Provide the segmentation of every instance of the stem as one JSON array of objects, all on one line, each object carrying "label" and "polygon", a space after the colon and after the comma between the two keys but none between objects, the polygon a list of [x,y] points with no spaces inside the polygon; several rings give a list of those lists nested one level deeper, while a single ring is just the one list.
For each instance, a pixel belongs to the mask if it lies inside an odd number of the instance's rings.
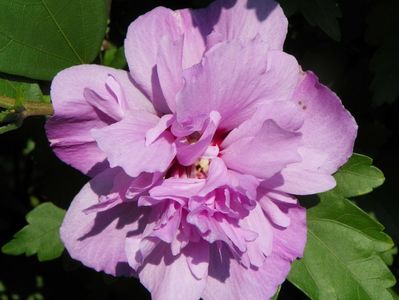
[{"label": "stem", "polygon": [[[25,100],[21,108],[23,118],[31,116],[45,116],[52,115],[54,112],[52,105],[47,103],[42,103],[34,101],[29,100]],[[0,107],[6,109],[15,108],[15,107],[17,103],[16,99],[4,96],[0,96]]]}]

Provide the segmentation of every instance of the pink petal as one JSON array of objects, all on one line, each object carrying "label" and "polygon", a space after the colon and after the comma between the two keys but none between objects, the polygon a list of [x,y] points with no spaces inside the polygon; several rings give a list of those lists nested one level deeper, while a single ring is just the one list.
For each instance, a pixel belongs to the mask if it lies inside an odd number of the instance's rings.
[{"label": "pink petal", "polygon": [[209,243],[203,240],[197,242],[190,242],[184,249],[184,253],[187,259],[187,263],[193,275],[198,279],[206,278],[208,274],[209,256]]},{"label": "pink petal", "polygon": [[[183,57],[183,62],[179,62],[185,67],[198,63],[205,48],[204,41],[200,33],[192,23],[191,16],[188,10],[180,10],[175,12],[169,9],[162,7],[158,7],[153,10],[137,18],[129,27],[125,43],[125,52],[130,71],[135,81],[139,86],[152,100],[157,110],[162,113],[169,113],[170,110],[164,97],[158,77],[158,73],[156,65],[158,61],[158,52],[161,41],[165,38],[173,43],[180,40],[184,34]],[[169,57],[173,57],[174,64],[180,65],[177,59],[180,57],[173,51],[177,48],[163,45],[161,48],[168,52],[163,52],[160,59],[162,60],[162,56]],[[164,70],[160,71],[163,75]],[[178,81],[178,78],[173,79]],[[179,74],[173,73],[177,76]]]},{"label": "pink petal", "polygon": [[[354,119],[350,114],[343,106],[339,98],[327,87],[319,83],[318,78],[311,72],[306,72],[302,77],[297,87],[293,96],[293,101],[303,109],[305,121],[301,130],[305,147],[304,152],[308,149],[322,153],[327,156],[320,166],[320,170],[330,174],[334,173],[338,168],[346,162],[353,152],[353,147],[357,132],[357,125]],[[310,162],[304,160],[301,166],[306,167]],[[310,154],[308,159],[312,159]]]},{"label": "pink petal", "polygon": [[222,159],[218,158],[213,158],[211,161],[208,172],[208,177],[207,177],[205,186],[199,191],[197,195],[200,196],[204,196],[209,193],[213,191],[219,187],[227,184],[228,180],[228,173],[227,168]]},{"label": "pink petal", "polygon": [[282,50],[285,38],[287,33],[288,21],[279,5],[275,1],[269,0],[219,0],[213,2],[209,7],[202,10],[193,11],[194,18],[199,24],[203,32],[211,33],[207,40],[207,44],[208,48],[219,42],[230,40],[239,40],[247,42],[257,38],[268,43],[271,49]]},{"label": "pink petal", "polygon": [[267,257],[263,265],[258,268],[245,268],[234,259],[233,259],[226,246],[223,246],[219,249],[215,247],[211,247],[211,254],[207,284],[202,297],[205,300],[232,299],[244,300],[249,299],[270,299],[276,292],[278,287],[286,278],[288,274],[293,260],[303,255],[306,239],[306,215],[305,210],[299,207],[295,207],[288,210],[289,215],[291,219],[291,225],[286,229],[273,228],[273,251],[271,255]]},{"label": "pink petal", "polygon": [[101,128],[115,121],[116,114],[121,114],[127,107],[152,111],[151,103],[136,89],[130,80],[127,72],[101,66],[91,65],[82,65],[63,70],[54,78],[51,89],[51,95],[53,106],[55,111],[54,116],[50,118],[46,125],[46,129],[49,140],[57,156],[64,161],[83,172],[93,176],[107,167],[106,156],[98,147],[89,131],[94,128]]},{"label": "pink petal", "polygon": [[65,246],[71,257],[82,262],[86,266],[114,275],[132,275],[132,270],[127,264],[127,258],[125,252],[125,239],[128,232],[135,231],[140,232],[139,222],[141,217],[145,216],[147,212],[146,208],[138,208],[135,202],[121,204],[103,212],[87,214],[83,212],[85,209],[98,203],[99,195],[109,193],[112,188],[112,184],[116,171],[110,169],[95,177],[87,184],[82,189],[72,202],[67,212],[60,229],[60,236]]},{"label": "pink petal", "polygon": [[299,107],[290,101],[270,101],[258,106],[254,114],[249,119],[245,121],[227,135],[227,136],[223,141],[221,145],[222,149],[227,147],[239,139],[251,136],[256,132],[260,130],[265,120],[273,120],[277,125],[285,130],[292,131],[297,131],[303,124],[304,120],[303,111],[298,108]]},{"label": "pink petal", "polygon": [[227,167],[234,170],[245,174],[249,174],[261,178],[269,178],[291,163],[299,161],[301,159],[297,151],[301,141],[301,135],[298,133],[287,131],[278,126],[273,120],[266,120],[263,124],[261,129],[257,132],[252,132],[253,136],[244,137],[236,141],[221,152],[223,161],[226,163]]},{"label": "pink petal", "polygon": [[205,179],[187,178],[167,178],[161,183],[163,184],[158,185],[151,189],[149,193],[151,197],[160,199],[180,197],[187,198],[194,196],[204,187],[205,183]]},{"label": "pink petal", "polygon": [[151,254],[153,250],[157,247],[160,242],[160,240],[156,238],[146,238],[148,237],[143,238],[143,237],[139,235],[137,236],[128,236],[125,241],[125,250],[129,265],[136,271],[140,268],[147,256]]},{"label": "pink petal", "polygon": [[297,195],[305,195],[319,193],[332,189],[336,185],[335,178],[327,172],[322,170],[321,167],[325,160],[326,155],[312,149],[308,149],[304,147],[300,147],[299,152],[302,158],[302,161],[288,165],[281,173],[261,183],[263,187],[270,190],[275,190]]},{"label": "pink petal", "polygon": [[[299,76],[299,67],[295,59],[291,56],[279,51],[268,51],[264,43],[253,41],[244,45],[236,41],[218,44],[206,53],[201,63],[183,72],[186,84],[178,95],[177,100],[177,121],[181,124],[189,123],[198,125],[205,120],[211,111],[218,111],[222,118],[219,127],[227,130],[235,128],[245,120],[249,119],[256,110],[257,105],[270,101],[286,101],[290,100]],[[200,130],[200,127],[193,130]]]},{"label": "pink petal", "polygon": [[170,37],[164,36],[160,42],[158,51],[157,64],[157,72],[159,79],[160,85],[164,96],[170,111],[174,112],[176,104],[176,97],[177,93],[181,90],[184,84],[183,77],[182,73],[183,73],[182,61],[183,57],[183,45],[184,41],[182,36],[177,40],[173,41]]},{"label": "pink petal", "polygon": [[174,257],[171,252],[169,244],[161,243],[152,253],[147,259],[139,273],[140,282],[151,292],[152,300],[198,300],[201,296],[207,282],[206,277],[199,279],[192,275],[187,263],[187,259],[184,253]]},{"label": "pink petal", "polygon": [[267,197],[263,197],[260,201],[260,204],[262,208],[265,213],[274,224],[284,228],[288,227],[290,224],[290,219],[287,214],[282,211],[281,210],[278,204],[274,203],[273,200]]},{"label": "pink petal", "polygon": [[250,230],[258,234],[258,236],[253,242],[248,242],[247,247],[248,251],[247,251],[250,261],[253,266],[260,267],[262,266],[267,256],[268,256],[272,253],[273,241],[273,234],[272,227],[270,223],[264,214],[258,204],[255,208],[250,211],[248,216],[242,220],[241,219],[240,225],[245,228]]},{"label": "pink petal", "polygon": [[141,172],[163,172],[168,168],[176,153],[171,134],[167,132],[162,133],[155,142],[150,145],[146,145],[146,134],[148,130],[156,126],[160,119],[154,114],[149,113],[145,111],[129,111],[121,121],[101,129],[92,130],[92,134],[99,146],[106,154],[111,167],[120,166],[129,176],[134,177],[138,176]]}]

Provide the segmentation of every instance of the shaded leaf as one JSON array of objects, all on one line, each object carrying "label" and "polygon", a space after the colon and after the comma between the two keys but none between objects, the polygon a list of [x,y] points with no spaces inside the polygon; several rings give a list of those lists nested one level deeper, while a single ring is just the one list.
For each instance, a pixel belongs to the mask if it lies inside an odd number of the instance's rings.
[{"label": "shaded leaf", "polygon": [[58,257],[62,254],[64,247],[59,236],[59,229],[65,214],[65,210],[58,208],[53,204],[49,202],[40,205],[27,214],[26,218],[28,222],[28,225],[14,235],[13,239],[2,247],[2,252],[6,254],[15,255],[19,255],[25,253],[28,257],[37,254],[39,261],[45,261],[54,259]]},{"label": "shaded leaf", "polygon": [[[399,86],[398,82],[399,74],[399,37],[397,35],[391,39],[386,41],[376,52],[371,61],[370,68],[375,74],[374,78],[371,85],[371,89],[373,92],[373,104],[378,105],[386,103],[390,104],[397,100],[399,96]],[[399,31],[395,34],[398,35]]]},{"label": "shaded leaf", "polygon": [[105,0],[26,0],[24,1],[0,1],[0,71],[11,74],[20,75],[37,79],[50,80],[59,71],[67,67],[78,64],[92,62],[97,55],[106,30],[107,14]]},{"label": "shaded leaf", "polygon": [[335,40],[339,41],[341,38],[341,34],[338,21],[337,19],[341,17],[341,12],[339,6],[335,0],[299,0],[300,2],[299,8],[302,13],[308,22],[312,25],[320,27],[325,33]]}]

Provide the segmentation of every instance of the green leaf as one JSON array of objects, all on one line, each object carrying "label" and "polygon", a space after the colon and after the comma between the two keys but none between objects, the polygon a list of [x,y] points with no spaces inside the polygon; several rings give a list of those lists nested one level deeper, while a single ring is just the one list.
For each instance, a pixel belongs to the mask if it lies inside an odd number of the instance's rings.
[{"label": "green leaf", "polygon": [[372,165],[372,158],[359,154],[353,154],[353,155],[344,166],[343,165],[334,176],[338,185],[332,190],[326,193],[334,193],[346,198],[358,196],[366,194],[370,192],[375,188],[383,184],[385,179],[383,173],[377,168]]},{"label": "green leaf", "polygon": [[40,112],[43,112],[43,108],[47,108],[45,111],[52,110],[52,108],[48,101],[48,96],[44,96],[38,84],[36,83],[29,83],[13,81],[2,79],[0,79],[0,108],[5,109],[0,111],[0,134],[17,129],[22,125],[24,118],[31,115],[40,115]]},{"label": "green leaf", "polygon": [[320,27],[325,33],[335,40],[339,41],[341,39],[341,35],[339,25],[337,18],[341,18],[341,12],[339,6],[335,0],[299,0],[300,2],[299,8],[302,13],[308,22],[312,25]]},{"label": "green leaf", "polygon": [[109,44],[109,48],[105,51],[104,55],[103,64],[107,66],[119,69],[122,69],[126,67],[127,63],[124,52],[124,47],[122,47],[118,48],[111,44]]},{"label": "green leaf", "polygon": [[295,262],[288,279],[312,299],[320,299],[324,300],[335,299],[346,299],[357,300],[376,299],[381,300],[392,299],[392,295],[388,289],[395,284],[395,278],[379,255],[393,248],[392,239],[383,232],[383,226],[374,220],[366,213],[356,206],[350,201],[333,194],[323,194],[320,204],[308,210],[308,238],[304,258]]},{"label": "green leaf", "polygon": [[17,101],[23,102],[24,100],[35,101],[44,101],[44,97],[42,91],[37,83],[29,83],[0,79],[0,96],[5,96],[10,98],[17,99]]},{"label": "green leaf", "polygon": [[14,235],[13,239],[2,247],[2,252],[6,254],[15,255],[19,255],[25,253],[28,257],[37,254],[39,261],[45,261],[54,259],[58,257],[62,254],[64,247],[59,236],[59,229],[65,214],[65,210],[59,208],[50,202],[46,202],[38,206],[27,214],[26,218],[28,222],[28,225]]},{"label": "green leaf", "polygon": [[92,62],[98,53],[106,30],[107,17],[106,0],[38,0],[8,1],[2,0],[0,4],[0,71],[11,74],[20,75],[37,79],[50,80],[59,71],[73,65]]}]

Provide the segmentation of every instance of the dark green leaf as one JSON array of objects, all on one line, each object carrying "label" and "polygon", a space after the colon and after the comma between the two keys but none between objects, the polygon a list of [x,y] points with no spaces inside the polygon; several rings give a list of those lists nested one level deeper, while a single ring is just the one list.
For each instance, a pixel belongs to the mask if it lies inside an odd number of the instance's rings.
[{"label": "dark green leaf", "polygon": [[370,68],[376,74],[371,85],[371,89],[374,93],[373,98],[373,103],[376,105],[380,105],[384,103],[393,103],[399,96],[399,86],[398,82],[399,74],[399,40],[398,33],[391,37],[393,38],[388,40],[380,47],[372,58]]},{"label": "dark green leaf", "polygon": [[20,75],[37,79],[50,80],[59,71],[67,67],[78,64],[92,62],[98,53],[106,30],[107,13],[105,0],[39,0],[7,1],[0,1],[0,71],[11,74]]},{"label": "dark green leaf", "polygon": [[278,1],[282,8],[286,16],[289,17],[295,13],[298,9],[299,5],[299,0],[278,0]]},{"label": "dark green leaf", "polygon": [[59,236],[59,229],[65,214],[65,210],[59,208],[49,202],[40,205],[27,214],[26,218],[28,222],[28,225],[14,235],[14,239],[9,242],[2,247],[2,252],[6,254],[15,255],[19,255],[24,253],[28,256],[37,254],[39,261],[45,261],[54,259],[58,257],[62,254],[64,247]]},{"label": "dark green leaf", "polygon": [[338,194],[346,198],[358,196],[366,194],[370,192],[375,188],[383,184],[385,179],[383,173],[377,168],[372,165],[372,159],[364,155],[354,154],[353,155],[344,166],[343,165],[334,176],[337,182],[337,187],[327,193]]},{"label": "dark green leaf", "polygon": [[383,226],[374,220],[350,201],[333,194],[324,194],[319,205],[308,210],[308,238],[304,258],[295,262],[288,279],[312,299],[348,299],[355,300],[376,299],[381,300],[392,299],[392,295],[388,289],[395,284],[395,278],[379,255],[393,248],[393,243],[389,236],[382,232]]},{"label": "dark green leaf", "polygon": [[341,12],[339,6],[335,0],[299,0],[300,4],[299,6],[302,13],[308,22],[312,25],[320,27],[325,33],[335,40],[339,41],[341,39],[341,35],[339,25],[337,18],[341,17]]}]

